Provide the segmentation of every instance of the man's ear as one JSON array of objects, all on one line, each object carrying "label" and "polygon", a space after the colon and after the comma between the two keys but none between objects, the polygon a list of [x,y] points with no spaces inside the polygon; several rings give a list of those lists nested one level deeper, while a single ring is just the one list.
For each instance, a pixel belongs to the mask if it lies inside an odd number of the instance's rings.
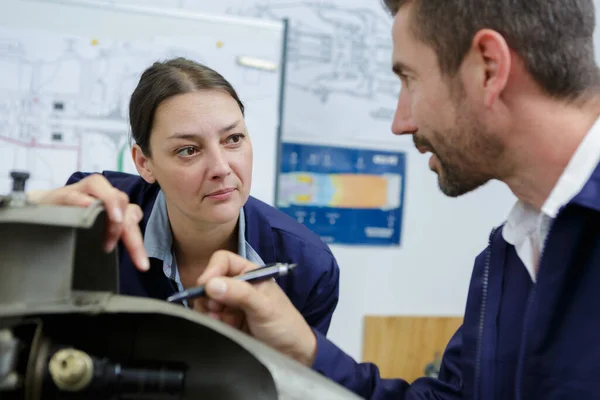
[{"label": "man's ear", "polygon": [[152,163],[149,157],[145,155],[141,148],[138,144],[134,144],[131,151],[132,157],[137,170],[141,177],[147,182],[151,184],[155,183],[156,179],[152,171]]},{"label": "man's ear", "polygon": [[511,68],[511,54],[510,49],[506,41],[502,35],[494,30],[486,29],[482,29],[475,34],[472,43],[471,51],[475,53],[480,64],[480,69],[481,89],[483,93],[484,106],[491,108],[507,86]]}]

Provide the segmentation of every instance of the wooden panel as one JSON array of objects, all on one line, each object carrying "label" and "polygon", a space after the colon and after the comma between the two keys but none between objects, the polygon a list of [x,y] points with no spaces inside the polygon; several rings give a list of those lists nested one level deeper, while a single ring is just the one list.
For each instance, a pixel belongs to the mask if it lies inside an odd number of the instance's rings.
[{"label": "wooden panel", "polygon": [[420,317],[388,316],[366,316],[364,322],[363,355],[363,361],[377,363],[383,378],[401,378],[411,382],[420,377],[425,376],[425,369],[428,364],[434,361],[437,353],[441,357],[448,342],[462,323],[463,317]]}]

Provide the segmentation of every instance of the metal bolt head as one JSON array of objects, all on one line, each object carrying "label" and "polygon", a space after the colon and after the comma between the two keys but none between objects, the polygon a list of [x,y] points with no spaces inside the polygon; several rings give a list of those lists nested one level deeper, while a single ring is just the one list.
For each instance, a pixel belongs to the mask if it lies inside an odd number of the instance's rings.
[{"label": "metal bolt head", "polygon": [[50,373],[56,386],[65,391],[77,391],[86,387],[91,380],[93,373],[93,363],[90,357],[85,353],[75,349],[68,348],[57,351],[50,360],[49,365]]},{"label": "metal bolt head", "polygon": [[13,191],[16,192],[23,192],[25,189],[25,184],[30,175],[28,172],[22,171],[11,171],[10,175],[13,180]]}]

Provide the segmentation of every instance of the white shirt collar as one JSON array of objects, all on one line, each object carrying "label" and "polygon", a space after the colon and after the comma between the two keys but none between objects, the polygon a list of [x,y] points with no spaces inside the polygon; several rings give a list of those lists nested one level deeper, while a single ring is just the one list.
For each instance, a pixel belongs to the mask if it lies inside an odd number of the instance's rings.
[{"label": "white shirt collar", "polygon": [[548,197],[542,207],[542,212],[552,218],[555,218],[560,208],[567,204],[571,199],[581,191],[600,161],[600,117],[593,125],[580,144]]},{"label": "white shirt collar", "polygon": [[536,280],[539,255],[543,249],[543,245],[552,221],[557,215],[560,209],[565,205],[576,195],[580,192],[600,161],[600,117],[590,129],[580,144],[543,205],[541,212],[530,205],[518,200],[508,215],[503,231],[503,238],[515,247],[517,254],[525,266],[534,283]]}]

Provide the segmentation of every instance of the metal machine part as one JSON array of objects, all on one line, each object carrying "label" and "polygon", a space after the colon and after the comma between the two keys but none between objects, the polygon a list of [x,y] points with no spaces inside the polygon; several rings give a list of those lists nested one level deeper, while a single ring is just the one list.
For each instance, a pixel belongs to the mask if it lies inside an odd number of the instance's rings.
[{"label": "metal machine part", "polygon": [[10,205],[14,207],[21,207],[27,205],[27,195],[25,190],[26,182],[29,177],[29,173],[22,171],[11,171],[10,176],[13,182],[12,191],[9,195],[0,195],[0,207]]},{"label": "metal machine part", "polygon": [[121,364],[112,362],[106,358],[102,359],[90,355],[80,350],[72,348],[64,348],[58,350],[51,355],[48,363],[48,367],[43,376],[37,377],[37,381],[41,382],[47,394],[52,392],[59,397],[60,393],[65,392],[76,393],[88,399],[144,398],[158,396],[162,399],[178,399],[183,395],[185,384],[185,367],[176,368],[164,366],[157,368],[142,368],[128,367]]},{"label": "metal machine part", "polygon": [[24,171],[11,171],[11,177],[13,181],[13,185],[12,192],[10,196],[10,205],[14,207],[24,207],[27,203],[27,196],[25,190],[26,182],[29,178],[29,173]]},{"label": "metal machine part", "polygon": [[48,369],[54,383],[58,389],[65,391],[81,391],[88,388],[94,376],[94,361],[91,356],[84,352],[73,348],[67,348],[56,351],[52,356],[49,361]]},{"label": "metal machine part", "polygon": [[161,362],[146,360],[142,362],[143,366],[134,365],[130,366],[119,362],[114,362],[105,357],[101,358],[71,346],[56,345],[51,337],[56,335],[52,326],[45,326],[43,320],[34,319],[19,322],[4,328],[2,332],[10,336],[13,343],[18,342],[20,347],[11,351],[11,357],[6,358],[6,354],[0,355],[1,361],[12,360],[7,376],[19,377],[18,384],[0,388],[0,398],[17,399],[149,399],[175,400],[183,397],[185,388],[186,367],[185,363]]},{"label": "metal machine part", "polygon": [[0,390],[16,389],[19,384],[19,378],[15,371],[18,351],[18,342],[10,330],[4,329],[0,331]]},{"label": "metal machine part", "polygon": [[[0,208],[0,266],[2,273],[0,281],[0,398],[12,400],[79,399],[216,399],[315,399],[342,400],[359,398],[349,391],[241,332],[190,309],[160,300],[119,295],[116,251],[106,255],[102,248],[106,214],[100,202],[86,208],[60,206],[16,205],[11,203]],[[163,273],[152,269],[144,274]]]}]

